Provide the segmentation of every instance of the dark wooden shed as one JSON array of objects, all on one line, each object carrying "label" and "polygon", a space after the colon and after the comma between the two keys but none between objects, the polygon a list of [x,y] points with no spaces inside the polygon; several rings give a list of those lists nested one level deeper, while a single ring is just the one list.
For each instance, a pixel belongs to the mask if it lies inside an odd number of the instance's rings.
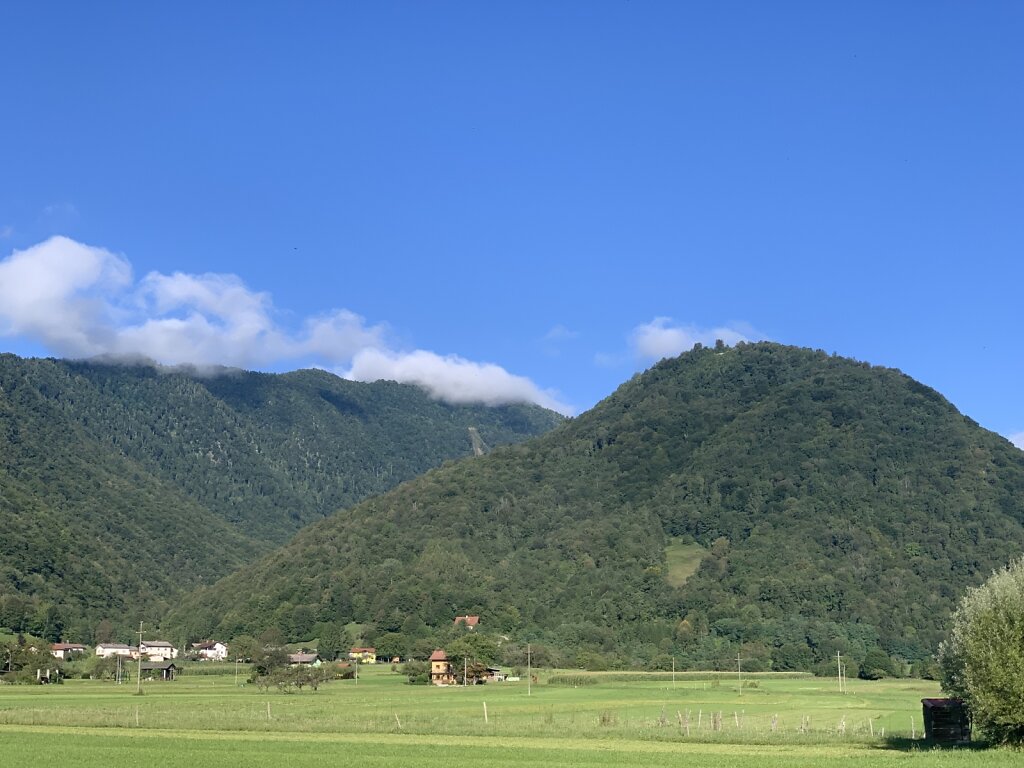
[{"label": "dark wooden shed", "polygon": [[937,744],[955,745],[969,743],[971,739],[971,722],[969,709],[965,703],[959,699],[941,698],[926,698],[922,700],[925,737]]},{"label": "dark wooden shed", "polygon": [[143,662],[141,665],[141,670],[145,678],[146,672],[150,672],[149,677],[153,678],[159,675],[160,679],[168,681],[173,680],[178,670],[178,669],[172,662]]}]

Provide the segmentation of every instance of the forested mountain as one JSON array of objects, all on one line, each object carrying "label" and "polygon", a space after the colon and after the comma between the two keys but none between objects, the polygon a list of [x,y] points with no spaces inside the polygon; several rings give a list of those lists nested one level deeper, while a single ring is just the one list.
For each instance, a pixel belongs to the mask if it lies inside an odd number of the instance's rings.
[{"label": "forested mountain", "polygon": [[519,640],[545,644],[567,663],[627,665],[636,663],[734,667],[739,653],[746,668],[806,668],[835,663],[835,655],[878,664],[924,660],[934,651],[956,598],[1024,548],[1024,453],[958,413],[941,395],[898,372],[812,351],[764,343],[693,351],[662,362],[627,383],[589,412],[532,441],[468,462],[445,466],[301,531],[286,547],[182,602],[166,623],[198,636],[256,633],[275,625],[297,640],[341,624],[361,623],[363,639],[391,652],[422,652],[461,614],[481,614],[481,628]]},{"label": "forested mountain", "polygon": [[517,441],[551,428],[562,419],[556,414],[533,406],[452,406],[431,399],[419,388],[387,382],[356,383],[314,369],[279,375],[225,370],[214,376],[151,367],[25,359],[0,354],[0,625],[57,638],[61,633],[88,641],[97,622],[106,617],[123,625],[159,616],[181,591],[215,580],[290,536],[302,526],[448,460],[471,454],[470,426],[491,446]]}]

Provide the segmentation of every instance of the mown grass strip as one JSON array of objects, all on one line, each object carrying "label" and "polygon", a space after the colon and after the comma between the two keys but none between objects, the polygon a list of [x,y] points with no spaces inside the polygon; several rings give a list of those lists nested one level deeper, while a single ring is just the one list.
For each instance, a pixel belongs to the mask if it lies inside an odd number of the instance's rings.
[{"label": "mown grass strip", "polygon": [[0,750],[5,764],[31,768],[68,762],[79,768],[118,768],[137,764],[160,768],[218,768],[222,766],[311,766],[332,765],[447,766],[464,762],[482,768],[518,765],[557,768],[564,766],[646,766],[668,760],[727,768],[852,765],[874,768],[893,766],[974,766],[1000,768],[1017,764],[1020,755],[1003,749],[984,752],[883,750],[862,745],[783,745],[770,747],[729,744],[667,744],[625,740],[598,742],[582,739],[566,739],[554,744],[549,739],[470,737],[454,740],[450,737],[394,734],[243,734],[232,732],[173,732],[144,729],[112,732],[108,729],[88,728],[68,730],[46,726],[24,727],[0,726]]}]

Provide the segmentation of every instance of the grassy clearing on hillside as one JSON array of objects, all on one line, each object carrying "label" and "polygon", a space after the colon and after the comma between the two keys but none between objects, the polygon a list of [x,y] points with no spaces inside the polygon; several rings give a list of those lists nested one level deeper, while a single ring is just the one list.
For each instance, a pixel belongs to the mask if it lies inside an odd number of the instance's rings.
[{"label": "grassy clearing on hillside", "polygon": [[[232,676],[184,677],[172,683],[147,683],[144,696],[133,696],[134,686],[75,680],[58,687],[0,687],[0,752],[6,764],[30,767],[65,760],[77,766],[120,766],[320,765],[335,764],[433,766],[464,759],[478,766],[646,765],[675,757],[723,766],[824,765],[853,762],[865,766],[905,765],[925,757],[930,765],[1008,765],[1021,756],[999,750],[976,752],[922,752],[921,734],[920,697],[936,694],[935,684],[916,681],[850,682],[850,693],[840,694],[829,680],[759,676],[757,689],[693,679],[616,680],[604,675],[597,684],[576,688],[536,684],[528,696],[526,683],[444,688],[411,686],[386,669],[366,669],[360,681],[339,681],[312,692],[287,695],[234,685]],[[711,729],[713,713],[721,713],[721,730]]]},{"label": "grassy clearing on hillside", "polygon": [[673,587],[681,587],[697,570],[707,550],[695,543],[684,543],[678,539],[673,539],[665,548],[667,572],[666,579]]}]

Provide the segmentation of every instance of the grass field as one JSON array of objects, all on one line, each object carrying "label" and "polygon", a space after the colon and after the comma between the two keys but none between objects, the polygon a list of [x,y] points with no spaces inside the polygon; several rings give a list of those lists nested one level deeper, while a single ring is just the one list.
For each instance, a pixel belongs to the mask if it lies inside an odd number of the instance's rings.
[{"label": "grass field", "polygon": [[921,740],[920,698],[938,693],[934,684],[917,681],[849,682],[849,693],[840,694],[831,680],[756,676],[757,687],[739,689],[735,679],[710,680],[678,675],[674,684],[670,676],[598,675],[594,685],[549,685],[543,676],[529,693],[525,682],[445,689],[404,685],[404,678],[385,669],[364,668],[361,680],[332,682],[317,691],[289,695],[236,686],[232,675],[183,676],[171,683],[146,682],[143,696],[133,696],[135,686],[72,680],[60,686],[0,686],[0,765],[47,766],[63,761],[76,766],[310,766],[331,765],[446,766],[463,760],[476,766],[633,766],[671,763],[724,766],[802,766],[1017,765],[1022,755],[1004,750],[931,750]]},{"label": "grass field", "polygon": [[667,570],[666,577],[670,584],[675,587],[680,587],[696,572],[702,559],[707,553],[705,549],[696,543],[684,543],[674,538],[665,549]]}]

